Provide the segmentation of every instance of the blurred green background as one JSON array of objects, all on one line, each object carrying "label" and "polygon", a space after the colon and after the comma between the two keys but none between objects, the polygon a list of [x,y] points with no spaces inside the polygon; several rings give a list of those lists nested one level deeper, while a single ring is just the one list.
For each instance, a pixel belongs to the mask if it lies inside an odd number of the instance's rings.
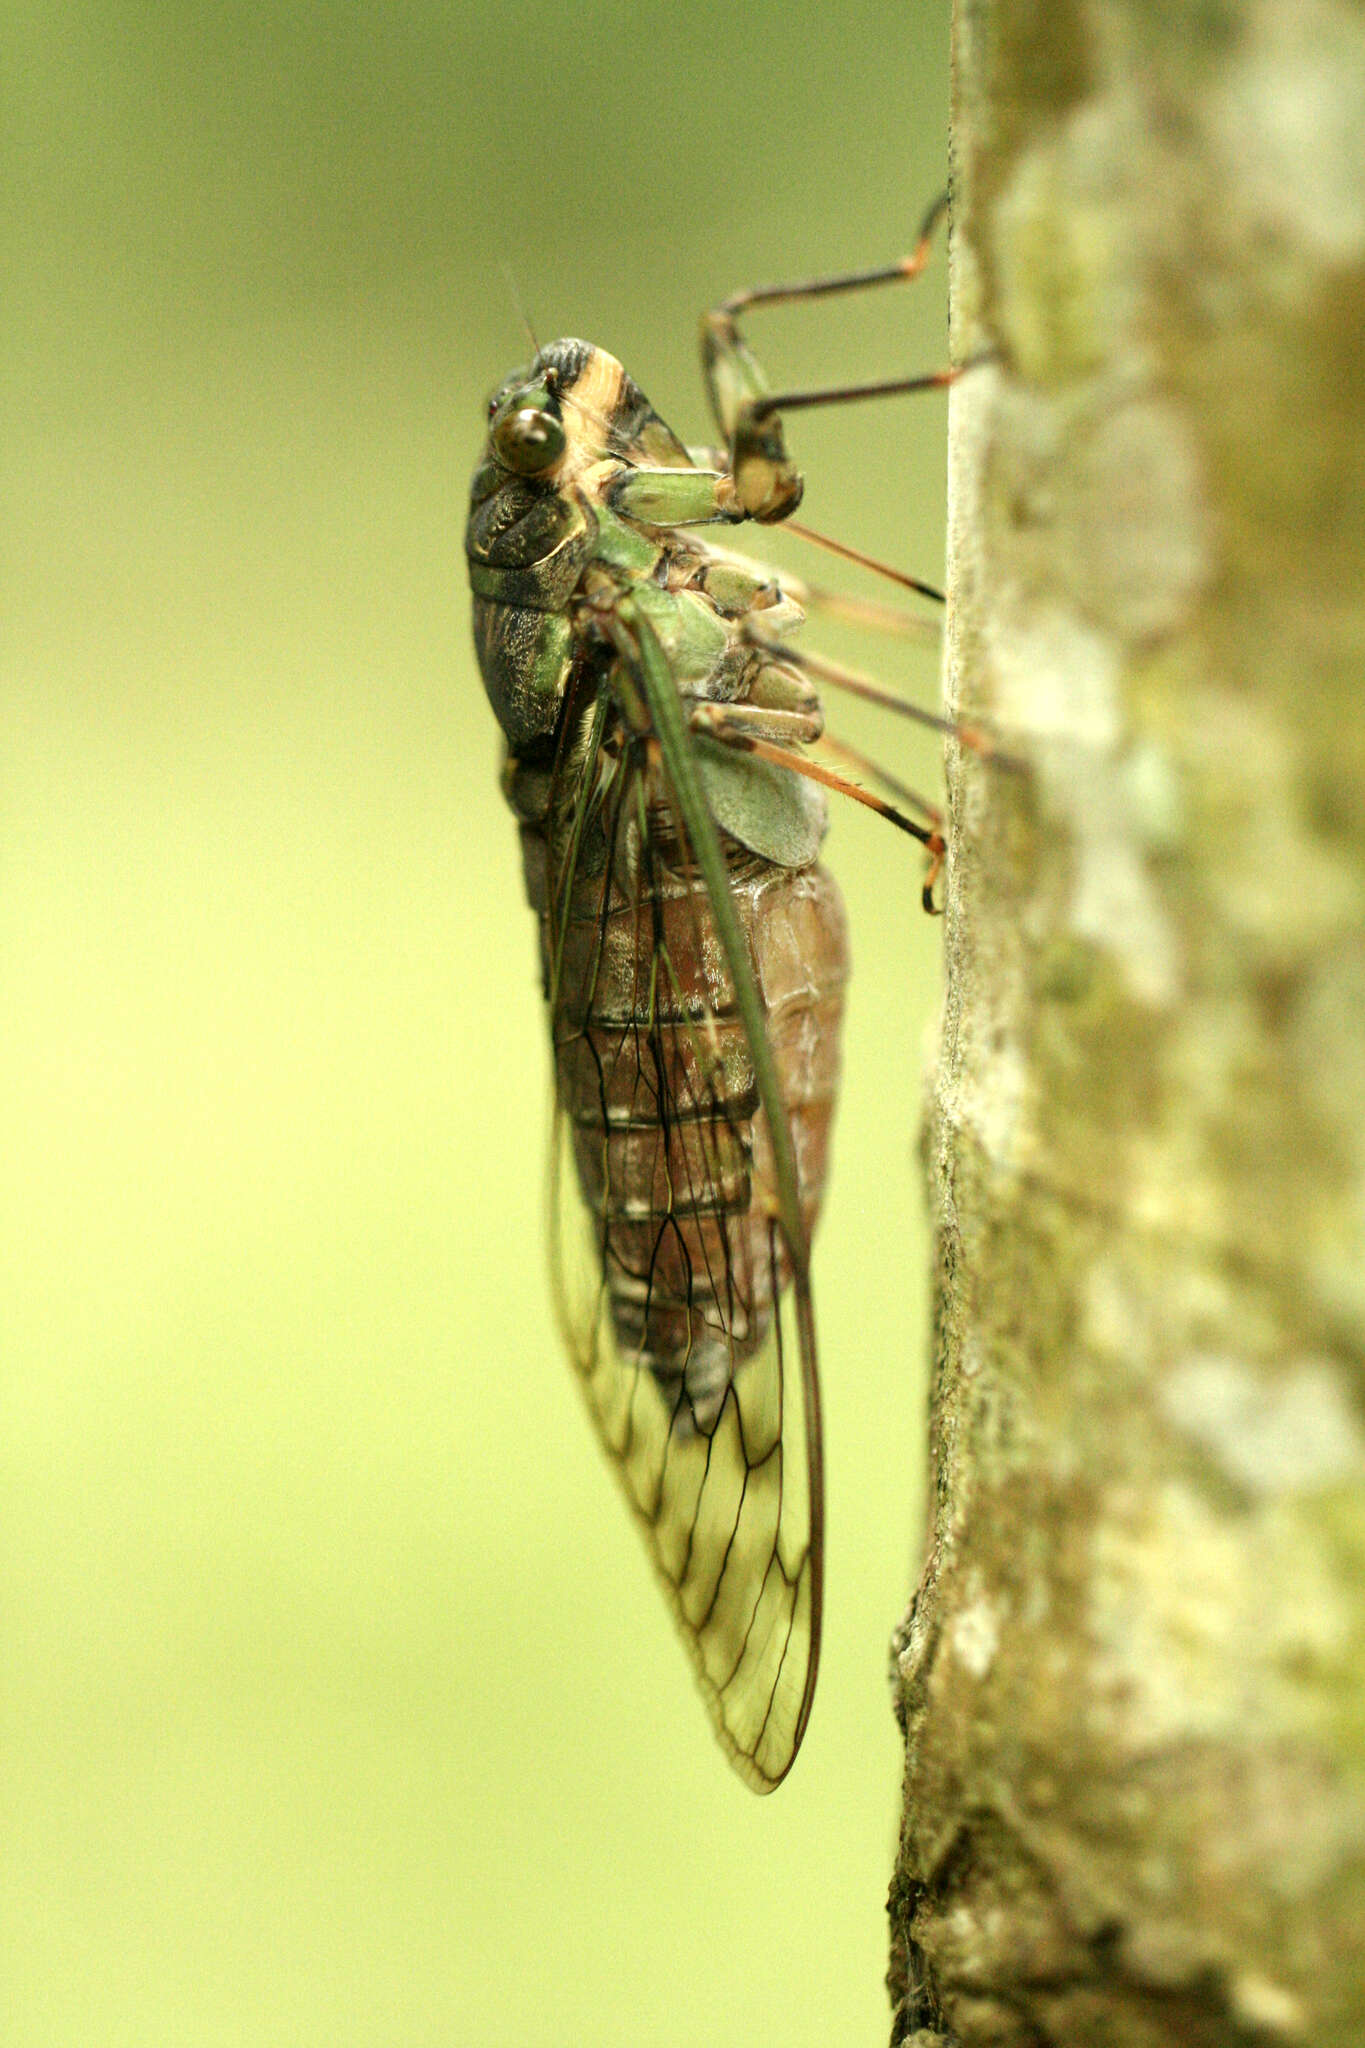
[{"label": "blurred green background", "polygon": [[[541,1251],[548,1076],[532,939],[490,715],[470,656],[459,536],[486,392],[528,353],[517,297],[540,335],[578,331],[619,353],[684,437],[705,437],[694,337],[699,309],[741,284],[900,254],[945,170],[946,5],[588,1],[368,8],[47,3],[3,8],[4,628],[0,728],[0,1542],[3,2038],[5,2044],[311,2044],[881,2042],[886,2032],[883,1911],[900,1780],[885,1645],[912,1579],[919,1526],[926,1262],[912,1149],[938,939],[916,908],[919,864],[883,826],[841,806],[830,850],[849,899],[857,963],[833,1193],[818,1248],[831,1522],[825,1667],[805,1753],[776,1799],[755,1800],[727,1770],[557,1348]],[[795,422],[811,522],[933,577],[941,569],[944,405],[930,398]],[[941,264],[933,281],[876,302],[772,311],[752,330],[781,381],[937,366],[945,353]],[[933,745],[841,714],[834,721],[924,785],[938,780]],[[821,637],[934,700],[934,652]],[[782,535],[761,551],[817,573]]]}]

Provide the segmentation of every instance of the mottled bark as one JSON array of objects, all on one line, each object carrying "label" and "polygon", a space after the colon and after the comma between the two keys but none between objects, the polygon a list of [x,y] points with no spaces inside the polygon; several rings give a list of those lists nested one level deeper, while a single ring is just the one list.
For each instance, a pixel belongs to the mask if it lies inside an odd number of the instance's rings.
[{"label": "mottled bark", "polygon": [[1000,351],[953,394],[949,691],[1028,764],[1016,775],[963,754],[954,762],[946,1009],[926,1135],[938,1305],[926,1564],[898,1643],[907,1750],[905,1822],[891,1904],[897,2040],[1110,2047],[1365,2042],[1365,273],[1365,12],[1348,0],[959,0],[956,27],[954,354]]}]

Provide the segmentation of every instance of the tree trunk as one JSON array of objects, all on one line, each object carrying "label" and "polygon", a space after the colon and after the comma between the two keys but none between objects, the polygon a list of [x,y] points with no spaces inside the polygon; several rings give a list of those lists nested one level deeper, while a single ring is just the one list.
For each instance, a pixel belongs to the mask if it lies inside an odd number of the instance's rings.
[{"label": "tree trunk", "polygon": [[897,1645],[907,1755],[903,1836],[891,1901],[896,2041],[1144,2047],[1365,2042],[1365,402],[1365,13],[1346,0],[959,0],[955,30],[953,359],[997,352],[955,389],[951,455],[949,689],[955,715],[985,724],[1021,770],[954,749],[946,1007],[926,1141],[938,1289],[926,1561]]}]

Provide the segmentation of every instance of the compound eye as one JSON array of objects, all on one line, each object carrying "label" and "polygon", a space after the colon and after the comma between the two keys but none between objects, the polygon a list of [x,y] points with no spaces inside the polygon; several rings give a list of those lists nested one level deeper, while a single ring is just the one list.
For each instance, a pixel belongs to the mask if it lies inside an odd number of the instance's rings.
[{"label": "compound eye", "polygon": [[520,474],[533,475],[549,469],[562,457],[567,443],[562,423],[547,409],[531,404],[524,404],[505,414],[492,429],[492,446],[495,457],[508,468]]}]

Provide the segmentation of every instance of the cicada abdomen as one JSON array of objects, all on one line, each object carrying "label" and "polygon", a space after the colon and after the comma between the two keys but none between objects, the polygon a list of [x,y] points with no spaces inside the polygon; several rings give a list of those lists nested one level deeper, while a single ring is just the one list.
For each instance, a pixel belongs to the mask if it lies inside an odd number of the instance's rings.
[{"label": "cicada abdomen", "polygon": [[[644,885],[580,877],[568,905],[560,995],[553,1022],[559,1100],[569,1121],[578,1182],[597,1227],[615,1335],[622,1350],[653,1376],[683,1430],[709,1430],[726,1391],[767,1333],[778,1294],[792,1276],[786,1246],[774,1240],[776,1178],[769,1127],[758,1097],[751,1051],[710,917],[708,895],[695,875],[669,868],[656,846]],[[731,846],[732,897],[750,954],[795,1153],[802,1217],[809,1237],[822,1201],[839,1075],[839,1034],[848,961],[845,919],[838,889],[824,868],[783,869]]]}]

